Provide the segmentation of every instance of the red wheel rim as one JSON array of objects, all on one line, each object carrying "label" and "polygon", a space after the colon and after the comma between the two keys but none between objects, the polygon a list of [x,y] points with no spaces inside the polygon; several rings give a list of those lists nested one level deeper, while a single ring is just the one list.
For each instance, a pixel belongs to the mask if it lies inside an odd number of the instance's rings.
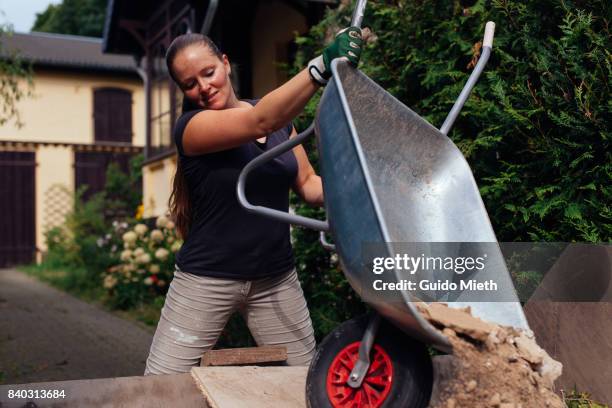
[{"label": "red wheel rim", "polygon": [[393,379],[393,366],[390,358],[383,348],[375,344],[371,353],[371,364],[361,386],[356,389],[349,386],[347,381],[358,357],[360,342],[354,342],[340,351],[333,361],[328,371],[326,385],[328,398],[334,408],[376,408],[380,407],[390,392]]}]

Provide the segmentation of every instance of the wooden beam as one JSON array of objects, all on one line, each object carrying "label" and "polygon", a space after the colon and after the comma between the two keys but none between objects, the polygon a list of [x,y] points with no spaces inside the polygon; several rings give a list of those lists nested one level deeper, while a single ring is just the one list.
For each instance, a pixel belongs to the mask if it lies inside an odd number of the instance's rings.
[{"label": "wooden beam", "polygon": [[201,391],[210,408],[306,408],[306,380],[308,367],[302,366],[295,366],[291,367],[193,367],[191,372],[196,384]]},{"label": "wooden beam", "polygon": [[145,25],[141,21],[125,19],[121,19],[119,22],[119,26],[131,34],[137,41],[144,51],[146,46],[146,42],[144,37]]},{"label": "wooden beam", "polygon": [[262,347],[240,348],[235,348],[215,350],[211,350],[205,353],[201,360],[201,366],[220,366],[243,365],[255,365],[265,363],[281,363],[287,361],[287,352],[286,347],[280,346],[260,346]]}]

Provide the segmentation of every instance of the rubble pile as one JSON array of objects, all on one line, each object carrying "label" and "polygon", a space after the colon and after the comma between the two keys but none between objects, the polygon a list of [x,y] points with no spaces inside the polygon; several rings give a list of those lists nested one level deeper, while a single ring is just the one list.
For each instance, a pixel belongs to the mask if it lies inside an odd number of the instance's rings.
[{"label": "rubble pile", "polygon": [[565,408],[561,399],[553,390],[555,380],[561,375],[562,365],[547,354],[536,342],[532,333],[490,323],[472,316],[469,309],[454,309],[442,304],[438,303],[429,305],[421,304],[417,306],[425,318],[441,331],[451,342],[453,349],[453,356],[447,362],[447,375],[439,379],[429,406],[433,408],[486,407],[513,408]]}]

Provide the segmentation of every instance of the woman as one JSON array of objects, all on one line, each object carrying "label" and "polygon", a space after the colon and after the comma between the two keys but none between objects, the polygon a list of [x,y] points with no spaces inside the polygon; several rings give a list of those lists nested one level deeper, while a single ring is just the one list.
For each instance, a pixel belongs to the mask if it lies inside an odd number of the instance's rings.
[{"label": "woman", "polygon": [[[176,38],[168,49],[166,60],[170,75],[183,92],[186,100],[193,109],[185,111],[176,124],[174,131],[178,160],[170,206],[178,231],[186,239],[177,257],[177,268],[170,286],[147,361],[145,374],[164,374],[186,372],[198,364],[204,352],[212,348],[232,313],[240,311],[258,345],[281,345],[287,347],[289,365],[308,365],[316,347],[311,322],[295,269],[288,225],[246,212],[238,203],[235,191],[238,176],[242,168],[252,159],[296,134],[291,122],[317,90],[331,76],[330,65],[334,58],[346,58],[354,65],[358,65],[361,49],[361,31],[353,27],[341,31],[320,56],[310,61],[307,68],[257,102],[237,99],[230,81],[231,68],[227,56],[221,53],[210,39],[198,34],[187,34]],[[255,204],[287,211],[289,187],[309,204],[323,205],[322,181],[315,173],[303,148],[299,146],[256,170],[250,176],[246,191],[249,200]]]}]

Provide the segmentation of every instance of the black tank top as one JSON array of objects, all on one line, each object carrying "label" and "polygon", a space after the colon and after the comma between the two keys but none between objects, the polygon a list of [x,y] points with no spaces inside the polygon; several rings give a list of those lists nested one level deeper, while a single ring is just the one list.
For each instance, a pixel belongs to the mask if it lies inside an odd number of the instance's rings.
[{"label": "black tank top", "polygon": [[[237,179],[241,170],[252,159],[288,139],[293,128],[291,123],[267,136],[265,144],[250,142],[232,149],[196,156],[185,156],[182,146],[183,134],[189,120],[202,110],[195,110],[185,113],[178,119],[174,131],[174,137],[189,192],[192,215],[192,223],[187,237],[175,260],[181,271],[206,276],[246,280],[272,276],[288,272],[294,267],[294,258],[289,235],[289,225],[247,212],[238,202],[236,192]],[[288,212],[289,200],[289,190],[297,176],[297,161],[293,152],[289,151],[250,173],[246,186],[246,194],[250,203]],[[247,101],[252,104],[257,102]]]}]

